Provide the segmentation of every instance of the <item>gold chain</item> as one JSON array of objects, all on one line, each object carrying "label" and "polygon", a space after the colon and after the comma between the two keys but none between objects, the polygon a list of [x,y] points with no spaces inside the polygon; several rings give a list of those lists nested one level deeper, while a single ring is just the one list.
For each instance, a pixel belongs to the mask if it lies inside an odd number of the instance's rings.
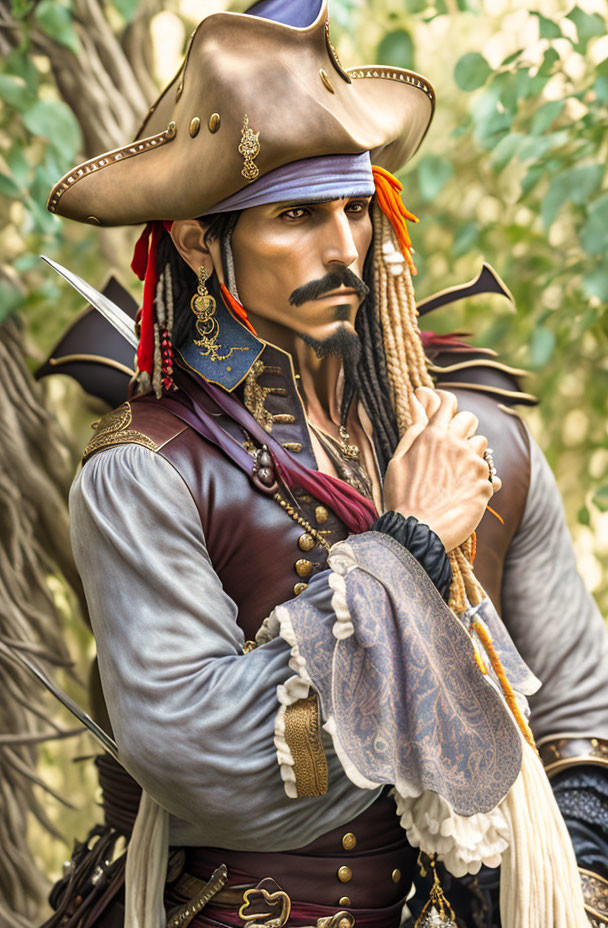
[{"label": "gold chain", "polygon": [[319,544],[329,551],[331,546],[319,531],[318,531],[307,521],[298,514],[295,508],[282,497],[279,492],[274,492],[273,498],[285,511],[292,519],[309,533],[315,540]]}]

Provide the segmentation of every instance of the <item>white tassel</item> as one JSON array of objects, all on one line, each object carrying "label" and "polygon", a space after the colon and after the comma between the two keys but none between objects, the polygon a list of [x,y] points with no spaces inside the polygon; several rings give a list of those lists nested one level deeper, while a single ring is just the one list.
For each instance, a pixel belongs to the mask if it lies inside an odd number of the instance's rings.
[{"label": "white tassel", "polygon": [[519,776],[501,805],[510,830],[509,846],[503,855],[501,868],[500,909],[503,928],[590,928],[585,912],[580,877],[570,838],[539,757],[530,745],[523,740],[522,766]]},{"label": "white tassel", "polygon": [[128,847],[125,874],[125,911],[124,928],[166,928],[166,915],[163,901],[168,861],[169,813],[154,801],[144,789],[141,797],[138,813]]}]

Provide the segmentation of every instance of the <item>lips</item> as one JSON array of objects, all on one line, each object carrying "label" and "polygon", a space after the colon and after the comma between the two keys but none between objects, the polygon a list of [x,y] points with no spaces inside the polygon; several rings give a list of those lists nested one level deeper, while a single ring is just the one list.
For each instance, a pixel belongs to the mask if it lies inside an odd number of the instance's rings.
[{"label": "lips", "polygon": [[356,290],[352,288],[340,288],[336,290],[329,291],[315,298],[317,302],[330,297],[339,296],[354,295],[358,295]]}]

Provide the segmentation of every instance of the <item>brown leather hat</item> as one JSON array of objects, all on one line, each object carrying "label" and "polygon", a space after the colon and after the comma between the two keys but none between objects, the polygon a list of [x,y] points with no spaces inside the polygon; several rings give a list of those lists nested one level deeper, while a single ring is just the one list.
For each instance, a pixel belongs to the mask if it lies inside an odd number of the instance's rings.
[{"label": "brown leather hat", "polygon": [[290,162],[313,156],[371,151],[372,162],[394,172],[404,165],[419,147],[433,116],[435,93],[427,80],[415,73],[395,67],[371,66],[343,69],[329,37],[327,0],[323,0],[318,16],[310,26],[299,28],[256,16],[221,12],[205,17],[193,34],[181,69],[150,110],[135,142],[87,161],[71,170],[53,188],[46,207],[52,212],[75,220],[106,226],[135,224],[157,219],[184,219],[197,217],[265,173]]}]

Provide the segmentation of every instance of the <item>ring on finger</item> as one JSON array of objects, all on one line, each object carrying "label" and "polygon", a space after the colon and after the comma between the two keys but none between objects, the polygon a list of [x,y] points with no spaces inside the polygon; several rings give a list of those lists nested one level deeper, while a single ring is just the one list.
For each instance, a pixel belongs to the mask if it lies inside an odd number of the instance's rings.
[{"label": "ring on finger", "polygon": [[483,453],[483,457],[485,461],[488,466],[489,472],[489,480],[491,483],[496,476],[497,476],[497,472],[494,464],[493,455],[493,450],[489,448],[486,448]]}]

